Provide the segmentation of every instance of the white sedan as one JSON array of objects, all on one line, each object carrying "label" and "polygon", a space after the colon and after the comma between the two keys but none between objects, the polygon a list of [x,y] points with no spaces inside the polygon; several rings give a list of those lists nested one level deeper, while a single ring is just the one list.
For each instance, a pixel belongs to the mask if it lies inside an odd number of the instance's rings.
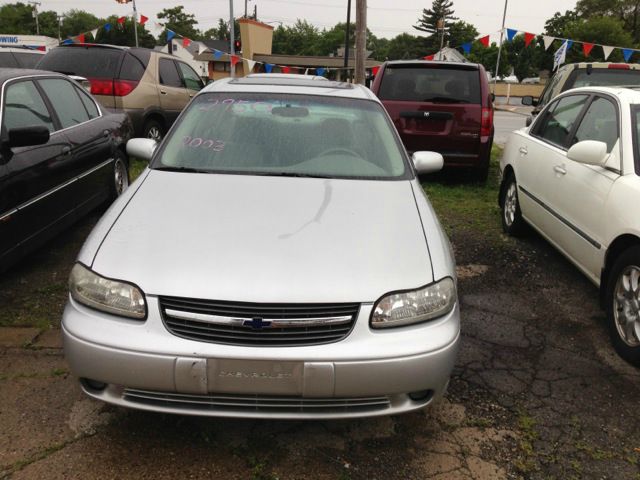
[{"label": "white sedan", "polygon": [[602,304],[606,310],[613,345],[622,357],[636,366],[640,366],[640,217],[637,212],[640,199],[640,153],[638,139],[640,123],[640,92],[622,88],[591,88],[573,89],[557,97],[537,117],[531,126],[511,133],[501,163],[502,181],[499,200],[501,205],[503,230],[512,235],[522,234],[525,223],[530,225],[549,241],[600,288]]}]

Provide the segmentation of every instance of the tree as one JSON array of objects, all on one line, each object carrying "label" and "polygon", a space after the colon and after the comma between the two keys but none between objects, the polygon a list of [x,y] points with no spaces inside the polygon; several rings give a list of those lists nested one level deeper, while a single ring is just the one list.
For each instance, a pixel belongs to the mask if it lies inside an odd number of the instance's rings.
[{"label": "tree", "polygon": [[623,29],[630,33],[635,42],[640,41],[640,0],[579,0],[576,5],[576,12],[582,18],[587,20],[592,18],[603,17],[607,17],[618,20],[622,22]]},{"label": "tree", "polygon": [[[611,17],[593,17],[595,18],[583,19],[569,24],[564,31],[566,39],[567,38],[604,45],[625,47],[634,45],[633,39],[631,33],[625,30],[621,21]],[[580,47],[573,47],[567,54],[567,63],[582,61],[601,61],[605,59],[601,48],[597,47],[592,49],[591,54],[586,60]],[[612,52],[607,61],[619,61],[623,59],[622,53],[617,49]]]},{"label": "tree", "polygon": [[545,22],[545,34],[552,36],[557,36],[561,37],[563,35],[567,25],[576,21],[580,18],[576,12],[568,10],[563,14],[557,12],[549,19]]},{"label": "tree", "polygon": [[402,33],[390,40],[388,44],[387,53],[389,60],[404,59],[415,59],[424,56],[423,38],[414,36],[406,33]]},{"label": "tree", "polygon": [[319,55],[319,49],[318,41],[320,37],[320,32],[316,27],[304,20],[298,19],[293,26],[280,26],[274,30],[273,41],[272,47],[273,51],[281,54],[296,55]]},{"label": "tree", "polygon": [[[96,43],[127,46],[135,46],[135,39],[133,29],[133,22],[130,18],[120,27],[117,23],[118,17],[114,15],[106,19],[103,23],[109,23],[113,26],[108,32],[104,28],[100,28],[97,34]],[[139,46],[153,49],[156,44],[156,40],[150,32],[146,30],[145,26],[138,23],[136,26],[138,35],[138,40]]]},{"label": "tree", "polygon": [[438,22],[444,19],[444,28],[447,29],[447,24],[458,19],[459,18],[453,16],[454,13],[452,0],[434,0],[431,9],[423,9],[422,16],[418,21],[418,25],[412,26],[417,30],[432,34],[439,33]]},{"label": "tree", "polygon": [[92,30],[100,26],[106,22],[90,13],[81,10],[73,9],[64,14],[63,21],[61,28],[61,35],[62,39],[75,36]]},{"label": "tree", "polygon": [[[200,38],[200,33],[196,28],[197,22],[195,15],[185,12],[183,6],[177,6],[173,8],[166,8],[157,14],[158,22],[161,25],[166,29],[172,30],[179,36],[191,39],[196,39]],[[161,45],[167,43],[166,38],[166,31],[163,31],[158,38],[158,44]]]},{"label": "tree", "polygon": [[[229,40],[230,35],[229,25],[226,21],[219,17],[218,26],[207,30],[201,35],[201,39],[206,39]],[[235,40],[238,40],[240,35],[240,30],[239,23],[236,19],[234,22],[234,32]]]},{"label": "tree", "polygon": [[0,7],[0,33],[5,34],[36,34],[36,27],[35,20],[33,17],[33,6],[19,2],[12,4],[7,4]]},{"label": "tree", "polygon": [[447,41],[449,46],[454,47],[458,47],[465,43],[473,41],[478,35],[478,31],[473,25],[463,21],[457,21],[449,24],[449,32]]},{"label": "tree", "polygon": [[[468,57],[468,61],[482,64],[487,72],[491,73],[492,76],[495,76],[495,70],[497,62],[498,47],[494,41],[489,47],[485,47],[474,41],[471,52]],[[499,70],[499,76],[504,77],[509,75],[511,71],[511,66],[506,55],[502,55]],[[502,53],[505,53],[504,48]]]}]

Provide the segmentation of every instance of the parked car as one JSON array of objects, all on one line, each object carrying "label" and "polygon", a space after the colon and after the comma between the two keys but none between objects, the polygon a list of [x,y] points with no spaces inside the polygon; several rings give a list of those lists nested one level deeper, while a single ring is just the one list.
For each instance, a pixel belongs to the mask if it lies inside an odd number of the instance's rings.
[{"label": "parked car", "polygon": [[152,411],[200,415],[281,418],[342,418],[400,413],[424,407],[445,392],[461,338],[454,261],[448,241],[415,175],[442,168],[442,156],[433,152],[414,152],[412,164],[380,102],[365,87],[336,82],[278,78],[244,78],[217,80],[196,97],[159,147],[150,139],[131,139],[126,147],[132,156],[150,159],[149,167],[101,220],[81,250],[70,278],[70,297],[62,321],[66,358],[88,395],[108,403]]},{"label": "parked car", "polygon": [[640,123],[640,92],[622,88],[579,88],[562,94],[548,104],[530,127],[510,134],[501,163],[502,179],[500,194],[503,228],[508,234],[521,234],[525,223],[531,225],[582,271],[599,289],[614,347],[622,357],[640,367],[640,220],[637,209],[640,199],[640,164],[638,160]]},{"label": "parked car", "polygon": [[481,64],[448,62],[420,61],[393,61],[382,64],[371,89],[380,99],[391,117],[409,154],[421,150],[431,150],[442,153],[446,167],[462,167],[472,169],[478,179],[483,180],[487,178],[494,132],[492,97],[484,68]]},{"label": "parked car", "polygon": [[553,76],[548,80],[542,93],[538,99],[528,96],[522,97],[522,104],[535,107],[527,121],[527,126],[531,124],[534,117],[553,99],[561,93],[573,88],[592,86],[627,86],[640,85],[640,65],[636,64],[601,62],[586,63],[586,62],[565,65],[559,68]]},{"label": "parked car", "polygon": [[0,46],[0,68],[26,68],[30,69],[34,68],[45,52],[38,50],[25,47],[14,46],[12,47]]},{"label": "parked car", "polygon": [[188,64],[173,56],[156,51],[142,48],[131,48],[97,44],[71,44],[57,47],[46,54],[38,64],[38,68],[85,77],[91,83],[91,92],[105,108],[114,111],[123,111],[130,115],[136,135],[160,140],[188,102],[204,85],[200,77]]},{"label": "parked car", "polygon": [[88,93],[67,77],[56,73],[21,69],[0,69],[1,100],[0,123],[0,271],[6,269],[28,252],[41,245],[58,232],[98,205],[121,194],[128,185],[127,157],[124,148],[131,135],[130,120],[123,114],[110,114],[104,111]]}]

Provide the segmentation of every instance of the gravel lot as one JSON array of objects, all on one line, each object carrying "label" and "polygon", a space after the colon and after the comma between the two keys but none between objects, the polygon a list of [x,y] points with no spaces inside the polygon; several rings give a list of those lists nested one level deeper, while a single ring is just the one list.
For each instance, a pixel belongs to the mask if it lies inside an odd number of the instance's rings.
[{"label": "gravel lot", "polygon": [[96,212],[0,278],[0,474],[0,478],[23,479],[111,478],[338,479],[490,479],[499,478],[568,479],[573,478],[640,479],[640,416],[638,412],[640,372],[618,358],[609,343],[596,288],[535,233],[516,241],[500,233],[495,174],[487,186],[469,185],[447,175],[429,179],[426,188],[452,240],[457,256],[463,323],[463,345],[446,400],[424,411],[400,416],[357,421],[309,422],[235,421],[151,414],[112,408],[85,398],[67,368],[59,343],[59,320],[66,296],[66,280],[73,258],[101,212]]}]

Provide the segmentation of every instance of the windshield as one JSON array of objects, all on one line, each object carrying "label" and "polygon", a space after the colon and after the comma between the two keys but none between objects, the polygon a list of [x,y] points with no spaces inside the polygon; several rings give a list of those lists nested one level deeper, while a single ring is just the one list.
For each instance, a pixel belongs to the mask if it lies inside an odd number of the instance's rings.
[{"label": "windshield", "polygon": [[640,85],[640,70],[612,69],[593,69],[590,74],[585,69],[580,69],[575,71],[577,72],[574,83],[570,88],[575,88],[589,86],[610,86],[633,85]]},{"label": "windshield", "polygon": [[440,65],[414,66],[410,65],[388,65],[385,70],[378,97],[382,100],[386,100],[445,103],[480,103],[480,81],[478,69],[448,67]]},{"label": "windshield", "polygon": [[385,179],[408,178],[410,172],[405,162],[405,156],[382,107],[375,102],[332,97],[276,94],[225,94],[211,93],[196,97],[163,144],[162,151],[153,159],[152,168],[168,170],[265,175],[306,176],[333,178],[378,178]]}]

